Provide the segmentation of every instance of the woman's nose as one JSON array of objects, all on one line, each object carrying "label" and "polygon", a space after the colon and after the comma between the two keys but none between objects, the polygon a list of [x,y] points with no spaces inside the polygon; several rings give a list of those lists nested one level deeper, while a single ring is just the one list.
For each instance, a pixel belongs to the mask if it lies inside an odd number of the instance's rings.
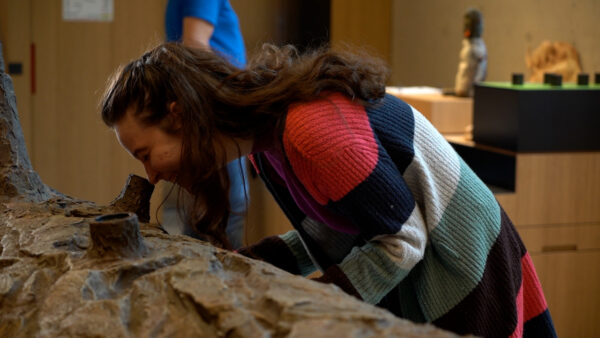
[{"label": "woman's nose", "polygon": [[158,179],[159,173],[153,170],[149,165],[145,164],[144,166],[149,182],[154,185],[158,182],[159,178]]}]

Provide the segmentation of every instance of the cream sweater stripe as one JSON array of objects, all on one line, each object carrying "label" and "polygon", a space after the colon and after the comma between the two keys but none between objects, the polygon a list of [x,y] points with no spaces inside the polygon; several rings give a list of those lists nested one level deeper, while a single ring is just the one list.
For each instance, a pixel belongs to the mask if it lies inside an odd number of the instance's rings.
[{"label": "cream sweater stripe", "polygon": [[[428,230],[432,231],[439,223],[447,206],[455,192],[460,179],[461,167],[459,158],[453,149],[421,113],[411,107],[413,111],[415,126],[413,145],[414,149],[414,158],[404,174],[404,178],[417,204],[421,206],[424,211],[424,216]],[[443,171],[436,163],[444,162]]]}]

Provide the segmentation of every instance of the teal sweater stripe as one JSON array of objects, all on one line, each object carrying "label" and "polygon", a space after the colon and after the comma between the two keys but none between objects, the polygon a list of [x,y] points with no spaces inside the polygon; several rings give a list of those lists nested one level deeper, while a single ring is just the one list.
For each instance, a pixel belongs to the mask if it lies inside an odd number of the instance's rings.
[{"label": "teal sweater stripe", "polygon": [[501,224],[500,208],[493,195],[461,159],[461,178],[455,194],[448,205],[440,222],[430,234],[430,245],[426,248],[424,261],[415,268],[423,270],[415,273],[418,279],[415,283],[416,291],[421,302],[421,310],[423,314],[417,317],[425,316],[428,321],[432,321],[446,313],[456,305],[472,291],[482,278],[486,264],[487,256],[499,233]]},{"label": "teal sweater stripe", "polygon": [[354,247],[346,258],[342,262],[339,266],[355,288],[360,294],[363,300],[371,304],[376,304],[392,289],[403,279],[408,275],[409,270],[400,269],[396,263],[390,259],[387,253],[370,242],[360,247]]}]

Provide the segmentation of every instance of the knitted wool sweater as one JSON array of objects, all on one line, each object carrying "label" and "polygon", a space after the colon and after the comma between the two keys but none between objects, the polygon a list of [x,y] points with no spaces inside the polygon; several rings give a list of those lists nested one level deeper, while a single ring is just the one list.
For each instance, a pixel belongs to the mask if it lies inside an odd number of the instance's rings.
[{"label": "knitted wool sweater", "polygon": [[319,268],[324,274],[316,280],[337,285],[345,291],[367,302],[384,307],[399,316],[417,322],[430,322],[439,327],[462,334],[473,334],[488,337],[555,337],[553,324],[532,262],[514,227],[489,190],[430,123],[416,109],[390,95],[367,109],[336,92],[314,102],[293,105],[289,108],[280,146],[256,144],[250,159],[295,228],[286,234],[267,238],[252,246],[242,249],[240,253],[269,262],[292,273],[306,275]]}]

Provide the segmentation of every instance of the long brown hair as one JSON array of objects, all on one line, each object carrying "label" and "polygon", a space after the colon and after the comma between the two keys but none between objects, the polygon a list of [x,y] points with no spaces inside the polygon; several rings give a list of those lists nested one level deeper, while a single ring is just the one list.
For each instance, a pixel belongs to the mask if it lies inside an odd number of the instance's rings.
[{"label": "long brown hair", "polygon": [[361,103],[368,104],[383,97],[388,70],[383,61],[366,55],[323,48],[301,55],[291,45],[280,48],[268,44],[242,69],[236,68],[219,55],[207,49],[190,48],[177,43],[163,43],[118,70],[110,82],[101,102],[102,119],[110,128],[123,118],[127,109],[133,107],[140,122],[149,125],[159,125],[167,132],[174,132],[169,114],[168,104],[175,102],[181,107],[181,134],[183,138],[181,168],[177,181],[188,188],[195,199],[187,218],[196,231],[214,244],[230,247],[224,231],[230,208],[228,196],[229,184],[225,160],[216,154],[223,154],[224,146],[215,135],[248,140],[270,136],[279,141],[288,106],[293,103],[311,101],[326,92],[340,92]]}]

